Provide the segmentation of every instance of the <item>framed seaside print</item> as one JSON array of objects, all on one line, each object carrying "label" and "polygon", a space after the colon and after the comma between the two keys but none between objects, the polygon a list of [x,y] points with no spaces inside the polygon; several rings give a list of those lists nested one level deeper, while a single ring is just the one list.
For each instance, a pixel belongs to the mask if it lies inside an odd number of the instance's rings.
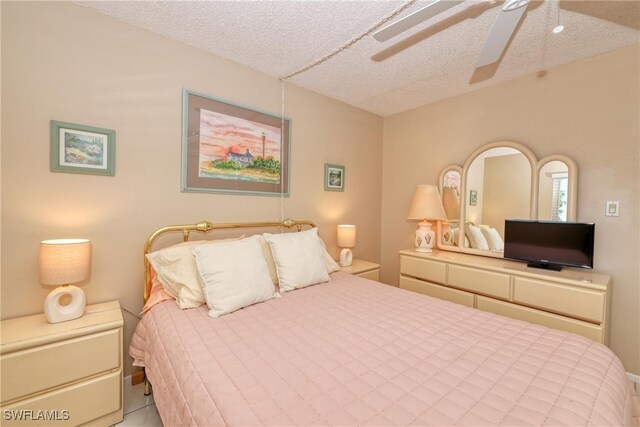
[{"label": "framed seaside print", "polygon": [[183,96],[182,185],[182,192],[207,192],[278,196],[281,194],[289,196],[289,164],[291,119],[264,112],[184,89]]},{"label": "framed seaside print", "polygon": [[329,164],[325,164],[324,185],[326,191],[344,191],[345,177],[345,168],[344,166]]},{"label": "framed seaside print", "polygon": [[50,157],[50,171],[55,172],[64,172],[113,176],[115,172],[115,131],[112,130],[51,120],[50,125],[51,134]]}]

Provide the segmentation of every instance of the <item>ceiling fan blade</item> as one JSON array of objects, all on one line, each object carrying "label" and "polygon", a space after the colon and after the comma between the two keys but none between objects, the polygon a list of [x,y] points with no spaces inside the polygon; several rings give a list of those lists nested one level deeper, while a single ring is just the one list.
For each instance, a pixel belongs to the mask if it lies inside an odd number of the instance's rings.
[{"label": "ceiling fan blade", "polygon": [[481,51],[476,64],[476,68],[481,67],[496,62],[501,56],[506,46],[527,8],[528,1],[522,3],[517,8],[509,9],[502,8],[497,17]]},{"label": "ceiling fan blade", "polygon": [[461,3],[466,0],[434,0],[433,2],[409,15],[379,30],[373,35],[375,39],[381,42],[385,41],[443,12]]}]

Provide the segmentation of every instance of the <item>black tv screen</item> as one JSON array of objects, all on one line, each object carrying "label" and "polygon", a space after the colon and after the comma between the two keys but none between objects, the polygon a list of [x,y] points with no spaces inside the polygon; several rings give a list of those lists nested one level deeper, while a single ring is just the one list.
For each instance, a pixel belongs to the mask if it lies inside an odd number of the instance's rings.
[{"label": "black tv screen", "polygon": [[593,259],[595,224],[591,223],[576,223],[518,220],[505,220],[504,258],[527,261],[531,267],[545,268],[558,270],[565,266],[587,268],[593,268]]}]

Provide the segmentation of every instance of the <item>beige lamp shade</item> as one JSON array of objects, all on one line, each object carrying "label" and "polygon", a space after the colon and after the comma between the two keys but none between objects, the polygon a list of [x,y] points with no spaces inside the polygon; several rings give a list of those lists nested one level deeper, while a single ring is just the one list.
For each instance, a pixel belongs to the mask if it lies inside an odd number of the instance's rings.
[{"label": "beige lamp shade", "polygon": [[40,283],[47,285],[63,285],[80,282],[89,278],[91,266],[91,241],[84,239],[59,239],[42,241],[40,245],[39,258]]},{"label": "beige lamp shade", "polygon": [[355,247],[356,243],[356,225],[338,225],[337,230],[337,241],[338,247],[345,248],[350,248]]},{"label": "beige lamp shade", "polygon": [[409,220],[417,220],[421,221],[426,220],[445,220],[447,219],[437,186],[435,185],[417,185],[412,201],[408,217]]}]

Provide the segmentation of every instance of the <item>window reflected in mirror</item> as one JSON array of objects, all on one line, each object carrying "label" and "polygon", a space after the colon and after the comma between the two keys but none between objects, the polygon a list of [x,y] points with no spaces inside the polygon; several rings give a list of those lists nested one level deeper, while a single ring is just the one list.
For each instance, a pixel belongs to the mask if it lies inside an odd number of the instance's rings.
[{"label": "window reflected in mirror", "polygon": [[538,205],[538,219],[541,220],[566,222],[568,209],[568,188],[569,184],[568,171],[568,166],[563,162],[557,160],[548,162],[540,169],[539,180]]}]

